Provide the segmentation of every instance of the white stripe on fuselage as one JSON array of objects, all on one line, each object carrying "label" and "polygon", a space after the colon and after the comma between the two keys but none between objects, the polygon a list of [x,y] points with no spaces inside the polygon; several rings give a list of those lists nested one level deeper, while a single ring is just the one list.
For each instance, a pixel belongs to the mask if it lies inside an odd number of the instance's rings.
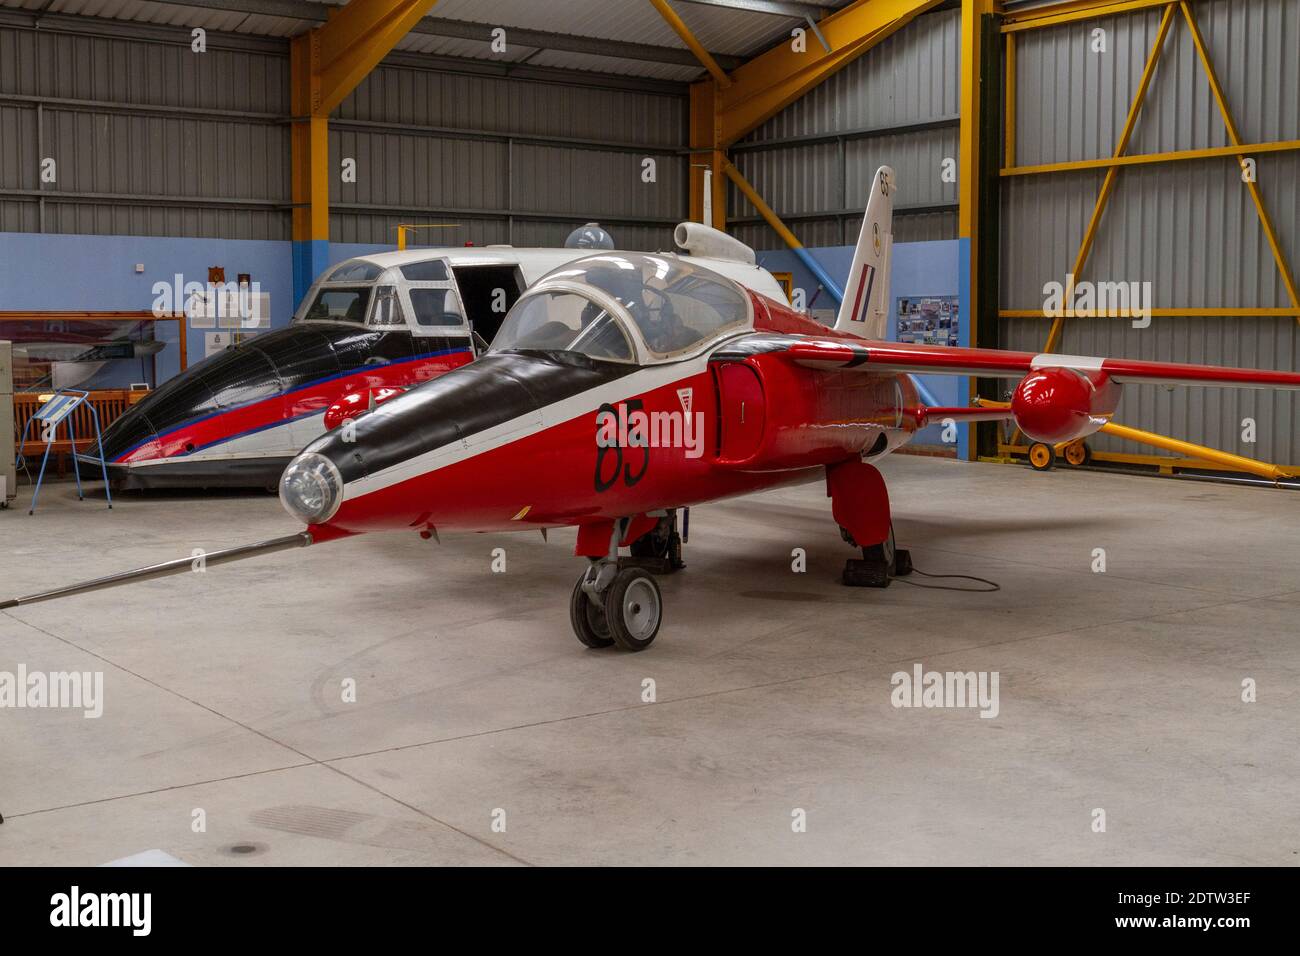
[{"label": "white stripe on fuselage", "polygon": [[517,417],[485,430],[419,455],[347,484],[344,493],[344,501],[352,500],[500,447],[588,413],[594,414],[602,404],[612,404],[699,375],[707,370],[710,356],[715,349],[710,349],[700,355],[680,362],[642,367],[633,373]]},{"label": "white stripe on fuselage", "polygon": [[323,410],[298,419],[284,420],[251,433],[221,440],[192,453],[136,460],[122,463],[132,469],[192,462],[294,457],[308,444],[325,433]]},{"label": "white stripe on fuselage", "polygon": [[1031,361],[1031,368],[1035,369],[1046,368],[1065,368],[1080,371],[1101,371],[1104,359],[1097,357],[1043,353],[1034,357]]}]

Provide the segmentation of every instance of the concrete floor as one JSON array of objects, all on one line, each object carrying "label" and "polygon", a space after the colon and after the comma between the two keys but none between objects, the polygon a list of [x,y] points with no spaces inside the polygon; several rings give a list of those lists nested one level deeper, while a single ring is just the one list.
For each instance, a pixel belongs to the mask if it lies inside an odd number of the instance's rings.
[{"label": "concrete floor", "polygon": [[[96,864],[157,847],[191,864],[1293,864],[1300,860],[1300,747],[1300,497],[1288,491],[899,457],[886,463],[900,541],[923,571],[978,574],[1001,582],[1002,594],[953,593],[896,585],[884,591],[845,589],[836,583],[846,550],[818,485],[695,509],[686,572],[663,580],[667,622],[655,647],[639,655],[584,650],[569,632],[566,601],[581,564],[570,556],[574,534],[450,537],[440,546],[412,535],[362,538],[0,614],[0,671],[103,670],[106,707],[97,721],[70,710],[0,709],[0,864]],[[124,498],[111,513],[63,485],[50,489],[34,518],[17,508],[0,514],[0,590],[3,596],[295,530],[272,496]],[[920,662],[928,670],[997,671],[1001,713],[891,707],[890,675]],[[507,573],[489,572],[494,547],[507,549]],[[807,549],[807,573],[791,573],[793,547]],[[1242,679],[1257,681],[1258,703],[1241,702]],[[1108,571],[1092,572],[1093,548],[1106,548]],[[792,833],[793,809],[806,810],[807,832]],[[1092,832],[1093,808],[1106,810],[1106,833]],[[357,702],[342,702],[341,682],[356,680]],[[658,702],[642,703],[644,679],[654,679]],[[194,833],[194,810],[203,810],[207,830]],[[505,833],[492,829],[496,810],[505,810]]]}]

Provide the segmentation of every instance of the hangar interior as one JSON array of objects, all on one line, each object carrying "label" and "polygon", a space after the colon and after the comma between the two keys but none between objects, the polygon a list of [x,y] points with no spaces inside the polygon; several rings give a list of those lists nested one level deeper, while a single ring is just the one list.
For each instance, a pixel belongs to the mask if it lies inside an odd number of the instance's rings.
[{"label": "hangar interior", "polygon": [[[845,550],[822,483],[766,491],[695,508],[682,573],[661,577],[668,635],[644,655],[592,651],[575,644],[563,602],[573,587],[575,532],[377,535],[0,613],[0,670],[100,674],[104,712],[0,706],[0,863],[98,864],[156,850],[187,864],[1293,864],[1296,712],[1300,432],[1295,391],[1129,383],[1107,423],[1085,440],[1036,442],[1008,422],[924,422],[911,446],[883,460],[897,537],[925,574],[976,576],[976,581],[908,579],[876,592],[840,586]],[[679,222],[711,224],[748,246],[796,311],[834,327],[880,166],[895,171],[886,328],[891,342],[1299,372],[1300,0],[18,0],[0,0],[0,342],[13,337],[9,391],[0,377],[0,448],[19,447],[25,469],[0,460],[0,599],[169,559],[274,539],[292,527],[277,499],[262,492],[195,486],[104,495],[70,446],[26,433],[59,380],[89,392],[77,428],[104,427],[191,370],[286,329],[353,259],[401,270],[424,250],[454,249],[450,274],[405,278],[442,303],[449,288],[486,342],[534,275],[493,249],[562,249],[572,233],[597,222],[619,251],[673,252]],[[899,707],[892,679],[913,669],[1001,675],[997,712]],[[936,408],[1010,401],[1012,381],[918,372],[914,381]],[[256,288],[256,317],[245,325],[192,309],[190,282]],[[54,455],[36,507],[34,479],[44,449]]]}]

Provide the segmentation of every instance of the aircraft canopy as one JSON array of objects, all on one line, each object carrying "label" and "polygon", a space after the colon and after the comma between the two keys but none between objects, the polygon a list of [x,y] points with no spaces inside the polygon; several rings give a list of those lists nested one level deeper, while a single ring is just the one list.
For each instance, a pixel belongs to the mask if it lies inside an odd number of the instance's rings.
[{"label": "aircraft canopy", "polygon": [[610,253],[583,258],[551,272],[519,300],[505,320],[491,350],[534,350],[577,351],[599,360],[645,364],[679,359],[726,335],[750,327],[750,300],[734,282],[678,256],[628,253]]}]

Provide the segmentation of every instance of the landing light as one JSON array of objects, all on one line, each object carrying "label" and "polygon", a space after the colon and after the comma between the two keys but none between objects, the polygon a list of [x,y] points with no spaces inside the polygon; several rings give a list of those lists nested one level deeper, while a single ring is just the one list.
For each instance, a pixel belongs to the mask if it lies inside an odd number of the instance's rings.
[{"label": "landing light", "polygon": [[292,461],[281,476],[279,494],[283,505],[290,515],[307,524],[317,524],[328,520],[337,510],[342,498],[343,482],[337,467],[326,457],[313,453],[305,453]]}]

